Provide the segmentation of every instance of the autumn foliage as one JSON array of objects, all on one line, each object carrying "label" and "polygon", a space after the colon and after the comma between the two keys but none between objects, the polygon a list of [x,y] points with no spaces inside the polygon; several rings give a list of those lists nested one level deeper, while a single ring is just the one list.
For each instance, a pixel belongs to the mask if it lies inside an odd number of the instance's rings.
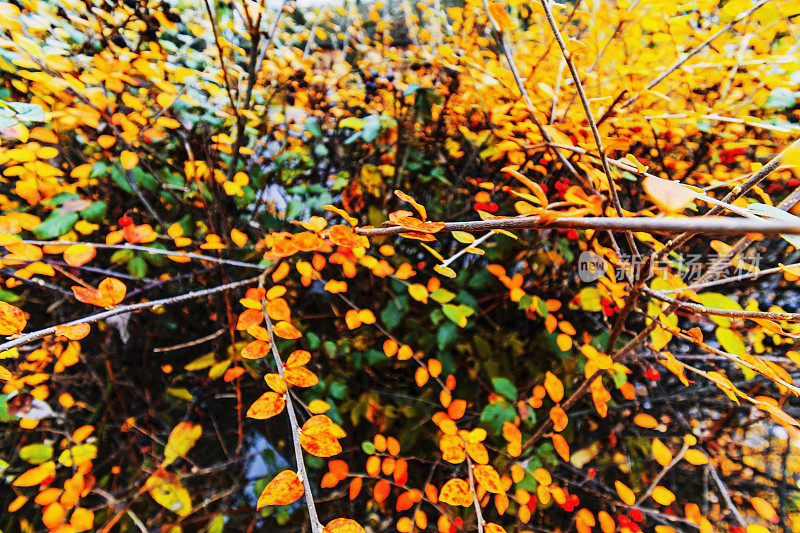
[{"label": "autumn foliage", "polygon": [[800,385],[800,296],[800,40],[800,4],[791,0],[645,0],[346,2],[300,7],[291,2],[18,1],[0,4],[0,331],[1,531],[302,531],[321,532],[704,531],[759,532],[800,530]]}]

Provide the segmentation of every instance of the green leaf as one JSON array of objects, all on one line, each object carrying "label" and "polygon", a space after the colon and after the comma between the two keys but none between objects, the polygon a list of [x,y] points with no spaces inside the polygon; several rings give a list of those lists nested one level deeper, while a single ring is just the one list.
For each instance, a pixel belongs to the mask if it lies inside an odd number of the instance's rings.
[{"label": "green leaf", "polygon": [[502,377],[496,377],[491,379],[492,384],[496,392],[509,399],[515,401],[518,399],[518,390],[510,380],[506,378]]},{"label": "green leaf", "polygon": [[105,217],[107,208],[107,204],[102,201],[97,201],[92,203],[89,207],[79,212],[80,216],[87,221],[93,223],[101,223]]},{"label": "green leaf", "polygon": [[516,416],[516,410],[508,403],[504,401],[487,405],[482,411],[480,419],[482,425],[493,435],[499,435],[502,430],[503,423],[507,421],[513,421]]},{"label": "green leaf", "polygon": [[12,303],[17,301],[20,299],[18,295],[4,289],[0,289],[0,300],[8,303]]},{"label": "green leaf", "polygon": [[458,328],[453,322],[445,322],[437,329],[437,345],[439,350],[444,350],[458,339]]},{"label": "green leaf", "polygon": [[448,318],[460,327],[465,327],[467,323],[467,318],[462,312],[461,307],[465,306],[457,306],[450,304],[446,304],[442,306],[442,310],[445,315]]},{"label": "green leaf", "polygon": [[22,460],[34,465],[38,465],[49,461],[53,455],[53,450],[52,446],[39,443],[38,443],[25,446],[20,449],[19,455]]},{"label": "green leaf", "polygon": [[429,295],[435,301],[441,304],[445,304],[451,301],[455,298],[455,294],[447,290],[442,288],[438,288]]},{"label": "green leaf", "polygon": [[362,450],[365,454],[370,455],[372,455],[376,453],[376,449],[373,443],[369,441],[363,441],[361,445]]},{"label": "green leaf", "polygon": [[140,256],[134,256],[127,264],[127,270],[130,275],[140,279],[146,276],[148,267],[146,261]]},{"label": "green leaf", "polygon": [[54,239],[63,235],[70,231],[79,218],[78,213],[71,213],[63,214],[58,211],[55,211],[37,226],[32,230],[38,239],[45,240]]}]

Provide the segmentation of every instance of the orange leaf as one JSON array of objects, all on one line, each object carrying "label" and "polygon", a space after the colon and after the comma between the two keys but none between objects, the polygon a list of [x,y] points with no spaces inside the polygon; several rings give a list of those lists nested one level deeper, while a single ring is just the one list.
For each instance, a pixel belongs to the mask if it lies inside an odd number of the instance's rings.
[{"label": "orange leaf", "polygon": [[685,207],[695,199],[696,193],[687,187],[677,182],[651,176],[647,176],[642,182],[643,188],[652,201],[661,209],[669,213],[675,213],[683,211]]},{"label": "orange leaf", "polygon": [[361,490],[363,483],[363,478],[357,477],[352,479],[349,488],[349,500],[353,500],[357,497]]},{"label": "orange leaf", "polygon": [[288,505],[298,500],[304,494],[304,487],[302,482],[294,471],[284,470],[276,475],[266,486],[259,497],[257,503],[257,510],[268,505]]},{"label": "orange leaf", "polygon": [[277,298],[267,303],[267,313],[272,320],[279,321],[287,321],[291,320],[291,316],[289,307],[286,301],[282,298]]},{"label": "orange leaf", "polygon": [[298,387],[314,387],[319,381],[318,376],[303,366],[295,368],[287,368],[284,373],[284,379],[291,384]]},{"label": "orange leaf", "polygon": [[496,22],[499,27],[503,32],[514,28],[515,25],[505,10],[502,4],[495,2],[490,4],[488,9],[491,16]]},{"label": "orange leaf", "polygon": [[778,524],[780,520],[772,505],[764,499],[760,497],[754,497],[749,501],[753,507],[760,516],[766,520],[774,524]]},{"label": "orange leaf", "polygon": [[28,470],[16,478],[13,482],[13,486],[22,487],[30,487],[42,484],[46,482],[48,478],[52,479],[55,475],[55,464],[53,461],[49,461],[40,465]]},{"label": "orange leaf", "polygon": [[225,373],[222,377],[223,381],[229,383],[243,374],[245,369],[239,366],[234,366],[225,371]]},{"label": "orange leaf", "polygon": [[478,465],[473,468],[474,476],[478,483],[488,492],[496,494],[504,494],[500,477],[496,470],[490,465]]},{"label": "orange leaf", "polygon": [[285,321],[280,321],[274,325],[273,330],[273,334],[278,337],[285,339],[296,339],[302,336],[301,332],[291,324]]},{"label": "orange leaf", "polygon": [[652,429],[658,425],[657,421],[653,416],[644,413],[640,413],[634,416],[633,422],[637,425],[644,428],[648,429]]},{"label": "orange leaf", "polygon": [[256,340],[249,343],[242,348],[241,355],[242,358],[253,360],[265,357],[269,355],[270,345],[267,341]]},{"label": "orange leaf", "polygon": [[72,440],[75,442],[81,442],[90,436],[94,431],[94,426],[90,425],[85,425],[76,429],[72,434]]},{"label": "orange leaf", "polygon": [[237,320],[236,329],[240,331],[244,331],[250,328],[250,327],[260,325],[263,319],[263,313],[261,309],[248,309],[240,314]]},{"label": "orange leaf", "polygon": [[347,221],[350,225],[354,227],[357,225],[358,221],[357,219],[351,216],[345,211],[332,205],[326,205],[322,207],[328,211],[335,212]]},{"label": "orange leaf", "polygon": [[352,519],[342,518],[337,518],[327,524],[324,529],[324,533],[365,533],[365,529]]},{"label": "orange leaf", "polygon": [[62,325],[56,326],[56,335],[62,335],[70,340],[79,340],[86,337],[90,332],[90,325],[85,323],[69,326],[71,325]]},{"label": "orange leaf", "polygon": [[376,502],[380,503],[386,500],[390,492],[391,487],[388,481],[384,479],[380,479],[375,485],[373,491],[373,496]]},{"label": "orange leaf", "polygon": [[620,481],[615,481],[615,487],[622,501],[627,505],[633,505],[635,501],[635,495],[632,490]]},{"label": "orange leaf", "polygon": [[16,335],[22,332],[27,322],[27,321],[22,310],[5,302],[0,301],[0,335]]},{"label": "orange leaf", "polygon": [[303,426],[299,438],[300,443],[307,452],[317,457],[330,457],[336,455],[342,451],[342,447],[337,440],[345,436],[344,431],[337,425],[332,422],[330,418],[324,415],[315,415],[308,420]]},{"label": "orange leaf", "polygon": [[328,234],[329,237],[332,242],[337,245],[350,248],[357,247],[369,248],[369,241],[365,236],[356,234],[353,229],[343,225],[334,225],[329,229]]},{"label": "orange leaf", "polygon": [[122,301],[126,293],[126,288],[124,284],[115,278],[105,278],[99,285],[97,289],[74,286],[72,288],[75,298],[81,302],[102,307],[110,307],[115,305]]},{"label": "orange leaf", "polygon": [[397,197],[404,201],[410,203],[419,214],[423,221],[427,218],[427,213],[425,207],[418,203],[414,198],[407,194],[399,190],[395,190],[394,192]]},{"label": "orange leaf", "polygon": [[249,408],[246,416],[252,418],[261,420],[270,418],[278,414],[283,411],[285,404],[284,398],[280,395],[269,390],[256,400]]},{"label": "orange leaf", "polygon": [[149,224],[135,225],[132,224],[127,226],[123,230],[123,236],[130,244],[144,243],[151,242],[155,240],[157,236],[153,229]]},{"label": "orange leaf", "polygon": [[709,461],[708,457],[702,452],[694,449],[690,449],[685,453],[684,458],[686,461],[693,465],[703,465],[708,463]]},{"label": "orange leaf", "polygon": [[427,234],[430,233],[436,233],[442,230],[445,226],[444,222],[440,222],[422,221],[414,217],[407,217],[399,217],[394,221],[398,224],[409,231]]},{"label": "orange leaf", "polygon": [[76,267],[82,266],[92,260],[96,254],[96,249],[90,245],[84,244],[75,244],[67,247],[63,253],[64,261],[71,266]]},{"label": "orange leaf", "polygon": [[564,393],[564,388],[560,379],[551,372],[547,370],[545,377],[544,385],[547,392],[553,402],[558,403],[563,399]]},{"label": "orange leaf", "polygon": [[457,506],[469,506],[473,504],[473,495],[467,482],[458,478],[447,481],[442,487],[439,496],[439,500],[450,505]]},{"label": "orange leaf", "polygon": [[563,409],[559,405],[553,406],[550,411],[550,417],[553,423],[555,431],[559,432],[566,428],[569,420],[567,415]]},{"label": "orange leaf", "polygon": [[458,436],[452,435],[443,435],[439,441],[439,446],[444,460],[454,464],[459,464],[466,459],[466,454],[464,448],[463,441]]},{"label": "orange leaf", "polygon": [[565,438],[561,435],[556,433],[552,435],[552,439],[554,447],[559,456],[566,462],[568,462],[570,458],[570,452],[568,444]]},{"label": "orange leaf", "polygon": [[284,366],[288,369],[293,368],[300,367],[307,364],[310,361],[311,355],[307,350],[294,350],[289,356],[286,361]]},{"label": "orange leaf", "polygon": [[669,505],[675,501],[675,497],[674,493],[664,487],[660,486],[656,486],[653,490],[651,494],[652,497],[655,502],[661,505]]}]

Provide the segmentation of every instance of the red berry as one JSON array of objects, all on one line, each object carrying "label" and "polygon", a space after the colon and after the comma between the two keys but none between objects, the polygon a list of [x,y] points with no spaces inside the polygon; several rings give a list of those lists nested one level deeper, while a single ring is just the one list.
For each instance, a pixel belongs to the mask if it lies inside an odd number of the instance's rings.
[{"label": "red berry", "polygon": [[495,213],[498,209],[498,205],[496,203],[492,202],[487,205],[486,210],[487,211],[491,213]]},{"label": "red berry", "polygon": [[631,509],[628,515],[632,518],[631,519],[638,523],[643,521],[643,516],[642,512],[637,509]]},{"label": "red berry", "polygon": [[567,233],[567,238],[570,240],[577,240],[579,237],[578,231],[574,229],[570,229]]},{"label": "red berry", "polygon": [[124,216],[120,218],[118,222],[121,227],[125,227],[129,226],[133,224],[133,221],[131,217],[127,216]]},{"label": "red berry", "polygon": [[644,373],[645,377],[653,381],[658,381],[660,378],[660,373],[656,370],[654,368],[650,368]]}]

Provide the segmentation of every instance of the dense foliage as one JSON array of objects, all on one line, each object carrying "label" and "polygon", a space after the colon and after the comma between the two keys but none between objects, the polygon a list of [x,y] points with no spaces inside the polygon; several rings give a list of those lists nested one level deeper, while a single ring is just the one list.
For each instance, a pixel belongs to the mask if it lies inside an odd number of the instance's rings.
[{"label": "dense foliage", "polygon": [[0,278],[0,381],[1,531],[364,531],[744,531],[800,529],[798,425],[800,218],[792,214],[800,197],[800,105],[800,5],[792,0],[632,0],[411,2],[325,4],[314,8],[252,0],[186,1],[15,0],[0,5]]}]

